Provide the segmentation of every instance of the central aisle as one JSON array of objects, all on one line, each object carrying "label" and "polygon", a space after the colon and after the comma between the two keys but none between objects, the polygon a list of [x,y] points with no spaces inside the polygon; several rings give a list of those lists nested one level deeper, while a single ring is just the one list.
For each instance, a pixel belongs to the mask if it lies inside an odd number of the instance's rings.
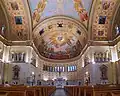
[{"label": "central aisle", "polygon": [[67,96],[64,90],[65,89],[56,89],[56,90],[53,95],[50,96]]}]

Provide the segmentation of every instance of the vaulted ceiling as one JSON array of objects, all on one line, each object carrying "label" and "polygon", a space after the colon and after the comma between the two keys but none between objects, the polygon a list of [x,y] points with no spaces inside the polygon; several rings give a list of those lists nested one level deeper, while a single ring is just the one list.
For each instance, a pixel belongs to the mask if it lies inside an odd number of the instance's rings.
[{"label": "vaulted ceiling", "polygon": [[[63,59],[69,59],[77,56],[80,55],[80,54],[84,47],[87,43],[87,41],[108,41],[114,39],[113,37],[117,37],[119,33],[112,33],[117,29],[113,28],[118,25],[118,27],[120,23],[116,21],[119,16],[120,12],[119,4],[120,6],[120,0],[0,0],[0,18],[3,18],[0,22],[1,35],[7,39],[7,40],[14,41],[20,41],[33,40],[34,43],[41,55],[47,58],[60,60]],[[76,51],[72,53],[72,48]],[[56,54],[58,55],[60,56],[56,57]],[[52,58],[51,56],[50,54],[52,54]]]}]

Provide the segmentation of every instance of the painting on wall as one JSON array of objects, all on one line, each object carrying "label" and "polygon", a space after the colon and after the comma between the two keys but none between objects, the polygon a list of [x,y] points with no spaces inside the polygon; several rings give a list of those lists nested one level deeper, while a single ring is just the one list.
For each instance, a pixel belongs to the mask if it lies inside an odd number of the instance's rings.
[{"label": "painting on wall", "polygon": [[15,16],[15,22],[17,25],[21,25],[22,23],[22,16]]},{"label": "painting on wall", "polygon": [[110,6],[111,1],[109,0],[110,1],[106,0],[102,0],[101,3],[102,1],[102,8],[105,10],[107,10]]},{"label": "painting on wall", "polygon": [[106,20],[106,16],[99,16],[99,24],[105,24]]}]

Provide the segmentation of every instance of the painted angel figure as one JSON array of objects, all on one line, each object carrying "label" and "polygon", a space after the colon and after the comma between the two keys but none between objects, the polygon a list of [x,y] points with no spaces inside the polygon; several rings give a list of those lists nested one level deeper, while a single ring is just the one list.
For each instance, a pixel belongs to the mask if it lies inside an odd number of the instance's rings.
[{"label": "painted angel figure", "polygon": [[88,13],[84,7],[81,0],[74,0],[74,5],[75,9],[78,13],[82,22],[88,20]]},{"label": "painted angel figure", "polygon": [[43,12],[46,5],[47,0],[41,0],[38,4],[36,9],[34,10],[33,15],[33,20],[36,22],[38,22],[40,19],[42,12]]}]

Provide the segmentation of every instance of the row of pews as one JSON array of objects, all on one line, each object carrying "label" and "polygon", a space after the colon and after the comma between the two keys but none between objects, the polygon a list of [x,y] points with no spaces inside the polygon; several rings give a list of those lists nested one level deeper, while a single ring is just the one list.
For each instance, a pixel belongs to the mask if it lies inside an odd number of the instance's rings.
[{"label": "row of pews", "polygon": [[56,87],[54,86],[35,86],[31,87],[27,86],[13,86],[9,87],[0,87],[0,96],[50,96],[56,89]]},{"label": "row of pews", "polygon": [[66,86],[64,87],[67,94],[67,96],[120,96],[120,85],[96,85],[94,86]]}]

